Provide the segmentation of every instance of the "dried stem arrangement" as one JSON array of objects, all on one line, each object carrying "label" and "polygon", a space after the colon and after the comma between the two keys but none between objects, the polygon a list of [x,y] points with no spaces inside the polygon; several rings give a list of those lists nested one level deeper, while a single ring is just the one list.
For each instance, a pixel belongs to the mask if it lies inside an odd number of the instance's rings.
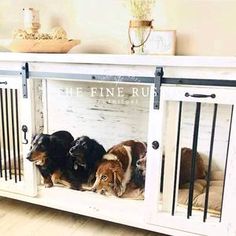
[{"label": "dried stem arrangement", "polygon": [[150,19],[151,15],[152,8],[154,7],[156,0],[125,0],[125,3],[127,7],[130,11],[133,17],[138,20],[146,20]]}]

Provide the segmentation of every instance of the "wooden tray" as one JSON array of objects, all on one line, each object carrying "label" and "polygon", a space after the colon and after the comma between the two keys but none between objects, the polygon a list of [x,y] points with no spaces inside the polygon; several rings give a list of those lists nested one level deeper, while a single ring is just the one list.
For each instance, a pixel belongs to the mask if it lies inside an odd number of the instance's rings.
[{"label": "wooden tray", "polygon": [[10,44],[9,46],[9,50],[13,52],[19,52],[38,53],[66,53],[72,48],[80,43],[80,40],[51,40],[42,40],[22,39],[14,39]]}]

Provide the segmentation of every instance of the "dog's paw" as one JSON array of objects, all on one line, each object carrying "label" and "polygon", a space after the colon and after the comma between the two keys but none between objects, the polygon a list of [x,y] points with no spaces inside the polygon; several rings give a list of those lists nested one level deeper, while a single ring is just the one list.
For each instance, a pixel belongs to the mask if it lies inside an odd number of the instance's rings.
[{"label": "dog's paw", "polygon": [[76,183],[72,183],[69,188],[74,190],[78,190],[83,191],[82,188],[81,184]]},{"label": "dog's paw", "polygon": [[49,188],[53,186],[53,182],[52,182],[51,178],[47,177],[49,178],[44,178],[44,184],[45,188]]},{"label": "dog's paw", "polygon": [[120,197],[124,194],[125,190],[125,188],[121,186],[114,188],[114,190],[117,196]]},{"label": "dog's paw", "polygon": [[81,188],[79,189],[82,191],[89,191],[96,192],[96,187],[92,186],[88,184],[82,184]]},{"label": "dog's paw", "polygon": [[53,186],[53,183],[46,183],[44,184],[45,188],[49,188]]}]

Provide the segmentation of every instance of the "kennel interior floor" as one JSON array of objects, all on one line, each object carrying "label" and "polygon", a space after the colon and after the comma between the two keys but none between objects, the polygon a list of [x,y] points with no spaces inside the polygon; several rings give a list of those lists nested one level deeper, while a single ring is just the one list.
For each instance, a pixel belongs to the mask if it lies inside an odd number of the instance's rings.
[{"label": "kennel interior floor", "polygon": [[44,235],[59,236],[79,235],[88,236],[104,236],[108,235],[125,236],[165,236],[152,232],[138,229],[105,221],[95,219],[75,214],[53,209],[32,204],[1,197],[0,200],[0,234],[7,236],[23,235],[26,236],[40,236]]}]

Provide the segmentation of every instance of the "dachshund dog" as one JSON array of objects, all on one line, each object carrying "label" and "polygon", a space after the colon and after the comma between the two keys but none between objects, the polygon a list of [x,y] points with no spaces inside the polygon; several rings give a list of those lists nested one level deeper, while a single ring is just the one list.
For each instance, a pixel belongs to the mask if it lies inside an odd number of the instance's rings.
[{"label": "dachshund dog", "polygon": [[[185,148],[181,148],[180,172],[179,177],[179,189],[183,185],[190,182],[191,171],[192,159],[192,150],[189,148],[183,147]],[[133,176],[133,180],[136,185],[141,188],[143,188],[145,183],[146,165],[146,156],[142,156],[144,157],[136,161],[136,167]],[[195,175],[194,179],[204,179],[206,175],[203,159],[197,151],[196,157],[196,160]],[[160,189],[161,193],[163,191],[164,177],[164,170],[165,156],[163,155],[162,159],[161,180],[161,185]]]},{"label": "dachshund dog", "polygon": [[146,154],[145,156],[141,158],[136,161],[136,165],[133,173],[132,178],[133,181],[136,186],[142,189],[144,189],[145,184],[146,170],[146,161],[147,159]]},{"label": "dachshund dog", "polygon": [[131,178],[131,174],[132,170],[131,165],[132,162],[131,147],[123,145],[117,145],[110,149],[108,153],[103,156],[103,159],[98,168],[96,172],[96,180],[94,184],[90,190],[103,194],[108,195],[114,195],[120,197],[126,191],[126,186],[129,182]]},{"label": "dachshund dog", "polygon": [[[179,184],[180,188],[183,184],[190,182],[191,161],[192,155],[192,150],[189,148],[185,147],[181,149],[181,156],[180,171]],[[140,188],[144,188],[145,183],[146,167],[146,161],[147,157],[143,155],[143,158],[140,158],[136,163],[136,167],[133,174],[133,181],[136,185],[136,186]],[[199,179],[197,178],[204,179],[205,177],[205,173],[204,164],[202,159],[199,153],[197,153],[196,166],[195,175],[195,179]],[[165,158],[164,155],[162,159],[161,178],[161,192],[163,191],[164,177],[164,162]]]},{"label": "dachshund dog", "polygon": [[132,174],[138,160],[140,160],[146,156],[146,144],[138,141],[128,140],[116,145],[109,149],[106,155],[104,155],[103,160],[99,166],[96,173],[96,180],[91,190],[102,194],[109,195],[114,195],[120,197],[122,196],[126,189],[127,184],[131,181]]},{"label": "dachshund dog", "polygon": [[[192,149],[186,147],[184,147],[182,148],[181,149],[180,169],[179,174],[179,188],[180,188],[185,184],[190,182],[191,178],[192,155]],[[197,151],[196,156],[195,169],[195,173],[194,180],[199,179],[204,179],[206,175],[206,173],[203,160],[200,154]],[[165,155],[163,155],[162,158],[161,178],[160,183],[160,191],[163,192],[164,181],[165,175]]]},{"label": "dachshund dog", "polygon": [[124,141],[120,144],[131,147],[132,163],[131,165],[133,170],[132,171],[132,182],[138,187],[142,189],[142,187],[143,189],[145,184],[146,168],[146,163],[147,143],[134,140],[126,140],[128,141]]},{"label": "dachshund dog", "polygon": [[73,141],[72,146],[69,151],[69,153],[72,159],[74,172],[76,170],[79,176],[79,177],[83,183],[87,183],[90,184],[95,180],[95,176],[96,170],[103,156],[106,152],[103,146],[93,139],[91,139],[87,136],[82,136]]},{"label": "dachshund dog", "polygon": [[126,140],[114,146],[110,149],[109,148],[108,152],[112,149],[113,149],[117,146],[118,146],[122,145],[131,147],[132,163],[132,167],[136,167],[137,162],[146,157],[147,147],[147,146],[146,142],[142,142],[134,140]]},{"label": "dachshund dog", "polygon": [[[184,148],[181,149],[181,154],[180,169],[179,184],[180,189],[181,187],[181,186],[185,184],[190,182],[191,175],[192,157],[192,149],[184,147]],[[203,160],[200,154],[197,151],[196,155],[195,172],[194,180],[195,179],[204,179],[206,175],[206,173]]]},{"label": "dachshund dog", "polygon": [[79,184],[76,179],[70,171],[70,160],[68,154],[68,152],[74,139],[70,133],[66,131],[58,131],[51,135],[45,134],[38,134],[33,138],[30,150],[27,156],[27,159],[32,162],[34,162],[37,167],[43,178],[45,187],[52,187],[54,182],[59,182],[71,188],[77,189]]}]

